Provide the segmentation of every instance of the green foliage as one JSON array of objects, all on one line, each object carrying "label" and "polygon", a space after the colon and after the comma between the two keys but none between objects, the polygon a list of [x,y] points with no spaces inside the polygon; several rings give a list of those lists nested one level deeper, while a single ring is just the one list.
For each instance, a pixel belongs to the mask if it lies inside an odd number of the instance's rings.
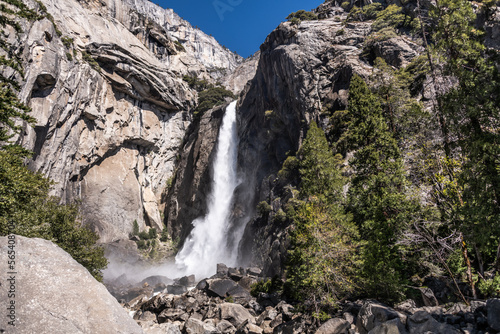
[{"label": "green foliage", "polygon": [[82,59],[88,63],[93,69],[99,72],[101,71],[100,65],[98,63],[90,54],[85,51],[82,51]]},{"label": "green foliage", "polygon": [[70,48],[73,46],[74,39],[66,36],[62,36],[64,37],[61,37],[61,41],[62,41],[64,46],[69,49]]},{"label": "green foliage", "polygon": [[166,228],[165,227],[162,231],[160,239],[161,242],[167,242],[170,238],[170,237]]},{"label": "green foliage", "polygon": [[284,288],[283,281],[277,276],[275,276],[271,279],[258,281],[258,282],[251,285],[251,288],[250,293],[253,297],[257,297],[261,293],[272,293],[277,292],[275,293],[281,294],[283,291],[283,286]]},{"label": "green foliage", "polygon": [[[80,224],[77,205],[58,205],[59,199],[48,196],[51,182],[40,174],[29,171],[23,164],[24,155],[17,155],[13,149],[4,148],[0,151],[0,235],[11,233],[29,237],[38,237],[53,241],[72,256],[78,262],[88,269],[91,274],[98,280],[102,279],[101,270],[106,267],[107,261],[104,256],[104,249],[95,245],[98,239],[96,234]],[[12,228],[8,227],[10,222],[14,223]]]},{"label": "green foliage", "polygon": [[361,7],[354,6],[350,9],[347,21],[362,21],[371,20],[376,18],[379,11],[381,11],[383,7],[381,3],[376,2],[367,5],[360,8]]},{"label": "green foliage", "polygon": [[342,143],[356,152],[350,162],[355,171],[348,194],[349,200],[349,208],[363,238],[366,242],[362,250],[363,261],[362,274],[364,289],[371,296],[390,301],[400,300],[403,296],[405,279],[405,275],[409,275],[402,260],[397,242],[400,233],[407,228],[408,224],[419,209],[417,201],[410,196],[400,152],[396,142],[392,135],[382,114],[382,109],[376,97],[371,93],[366,84],[359,76],[354,75],[351,80],[348,110],[348,128],[342,137]]},{"label": "green foliage", "polygon": [[488,279],[480,281],[478,287],[480,291],[485,298],[499,298],[500,296],[500,275],[497,274],[493,279]]},{"label": "green foliage", "polygon": [[71,53],[67,52],[66,51],[66,56],[69,61],[72,61],[73,59],[73,55]]},{"label": "green foliage", "polygon": [[134,220],[133,225],[132,236],[138,236],[139,234],[139,226],[137,220]]},{"label": "green foliage", "polygon": [[264,216],[268,214],[272,209],[271,205],[265,201],[261,201],[257,206],[257,211],[259,215]]},{"label": "green foliage", "polygon": [[148,246],[145,240],[139,240],[138,242],[137,240],[137,245],[138,249],[143,250],[147,249],[148,247]]},{"label": "green foliage", "polygon": [[149,239],[156,239],[158,234],[157,235],[157,230],[154,228],[150,228],[148,233],[149,237]]},{"label": "green foliage", "polygon": [[288,156],[284,162],[281,169],[278,173],[278,177],[285,179],[291,179],[295,178],[296,175],[298,175],[299,160],[294,156]]},{"label": "green foliage", "polygon": [[357,229],[351,221],[350,216],[345,214],[341,206],[331,203],[322,203],[315,198],[310,202],[299,204],[295,210],[292,218],[294,222],[293,229],[290,236],[292,245],[288,255],[286,290],[289,296],[299,301],[316,300],[315,308],[327,308],[335,305],[337,301],[347,297],[354,293],[356,288],[355,279],[357,269],[359,265],[356,253],[358,235]]},{"label": "green foliage", "polygon": [[183,45],[177,40],[175,40],[174,42],[175,48],[178,50],[176,51],[184,52],[186,51]]},{"label": "green foliage", "polygon": [[473,255],[476,268],[480,273],[489,268],[498,270],[500,266],[500,259],[497,254],[498,244],[500,237],[500,211],[499,207],[500,199],[500,136],[498,130],[500,118],[500,76],[496,65],[498,60],[490,55],[483,42],[484,33],[474,26],[476,19],[471,3],[465,0],[454,1],[444,0],[431,9],[431,17],[434,21],[432,38],[435,43],[434,49],[443,64],[444,75],[452,76],[457,80],[457,84],[450,88],[446,93],[439,96],[440,111],[447,130],[457,139],[449,144],[458,159],[460,166],[447,176],[449,182],[456,182],[456,192],[445,194],[436,186],[436,197],[444,220],[448,222],[450,227],[462,232],[464,240],[474,251]]},{"label": "green foliage", "polygon": [[300,21],[318,20],[318,19],[317,15],[312,12],[309,12],[304,10],[300,10],[292,13],[287,16],[287,20],[291,21],[293,25],[294,24],[300,23]]},{"label": "green foliage", "polygon": [[196,90],[196,91],[200,92],[207,89],[212,86],[209,82],[205,80],[201,80],[196,77],[185,75],[184,77],[183,75],[183,79],[187,84],[188,82],[189,87]]},{"label": "green foliage", "polygon": [[195,116],[200,116],[206,111],[216,106],[220,105],[226,101],[226,98],[234,99],[235,98],[234,94],[230,91],[222,87],[218,86],[212,86],[200,92],[198,96],[198,105],[195,110],[194,113]]},{"label": "green foliage", "polygon": [[299,153],[301,159],[299,167],[301,182],[301,193],[303,197],[310,195],[316,196],[323,200],[339,201],[342,191],[343,183],[340,174],[340,164],[341,160],[340,156],[334,156],[330,149],[325,135],[322,129],[318,128],[315,122],[311,122],[306,138]]}]

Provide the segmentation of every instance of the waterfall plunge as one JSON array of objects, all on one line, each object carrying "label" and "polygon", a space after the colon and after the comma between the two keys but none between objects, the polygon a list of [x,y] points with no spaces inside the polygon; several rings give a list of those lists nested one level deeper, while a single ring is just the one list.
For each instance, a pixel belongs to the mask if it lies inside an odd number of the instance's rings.
[{"label": "waterfall plunge", "polygon": [[236,100],[227,106],[219,133],[216,154],[213,166],[213,175],[211,192],[208,199],[207,215],[198,218],[193,221],[193,228],[182,249],[176,256],[175,260],[177,267],[187,274],[195,274],[197,278],[208,277],[215,273],[216,264],[221,262],[230,265],[235,265],[238,242],[228,243],[230,223],[229,219],[234,189],[238,184],[236,168],[238,140],[236,122]]}]

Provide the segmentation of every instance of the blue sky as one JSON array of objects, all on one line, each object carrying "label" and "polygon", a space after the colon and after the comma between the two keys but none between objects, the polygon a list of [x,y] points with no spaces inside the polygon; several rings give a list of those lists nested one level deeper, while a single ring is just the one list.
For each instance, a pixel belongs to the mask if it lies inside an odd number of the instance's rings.
[{"label": "blue sky", "polygon": [[164,8],[171,8],[184,19],[190,22],[193,26],[197,26],[206,33],[212,35],[223,45],[243,56],[247,57],[257,51],[269,33],[278,26],[280,22],[285,21],[288,14],[301,9],[310,10],[320,5],[325,0],[152,0]]}]

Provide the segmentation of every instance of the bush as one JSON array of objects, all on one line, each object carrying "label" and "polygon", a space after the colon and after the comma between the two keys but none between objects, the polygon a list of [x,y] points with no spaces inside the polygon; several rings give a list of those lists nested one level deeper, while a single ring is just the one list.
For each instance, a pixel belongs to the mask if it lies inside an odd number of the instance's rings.
[{"label": "bush", "polygon": [[65,37],[61,37],[61,40],[64,46],[69,49],[70,48],[72,47],[74,40],[74,39],[69,37],[63,36]]},{"label": "bush", "polygon": [[82,59],[88,63],[93,69],[99,72],[100,72],[101,69],[100,66],[95,59],[92,58],[91,55],[84,51],[82,51]]},{"label": "bush", "polygon": [[485,298],[496,298],[500,297],[500,275],[498,274],[492,279],[481,280],[478,285],[478,288]]},{"label": "bush", "polygon": [[375,2],[360,8],[356,6],[352,7],[348,16],[347,20],[350,21],[363,21],[375,19],[377,17],[377,13],[382,9],[382,5],[377,2]]},{"label": "bush", "polygon": [[[10,233],[32,238],[37,237],[53,241],[72,256],[75,260],[81,264],[98,280],[102,280],[101,270],[107,266],[107,261],[104,255],[104,249],[97,245],[98,236],[92,231],[82,225],[79,214],[79,207],[75,204],[59,205],[60,199],[48,195],[52,184],[50,180],[38,173],[31,172],[23,163],[27,155],[19,155],[4,147],[0,151],[0,235],[4,236]],[[15,222],[15,227],[9,227],[9,222]]]},{"label": "bush", "polygon": [[149,231],[149,239],[156,239],[157,237],[157,230],[154,228],[150,228]]},{"label": "bush", "polygon": [[131,235],[133,236],[137,236],[139,233],[139,227],[137,221],[138,220],[134,220],[133,225],[133,227]]},{"label": "bush", "polygon": [[304,10],[300,10],[296,12],[294,12],[292,13],[287,16],[287,20],[292,21],[290,22],[295,23],[291,20],[296,19],[300,20],[298,22],[302,21],[317,20],[319,20],[318,19],[317,15],[312,12],[309,12]]},{"label": "bush", "polygon": [[251,285],[251,289],[250,294],[254,297],[258,297],[259,293],[271,293],[275,292],[279,294],[282,294],[284,285],[282,280],[277,275],[272,278],[273,279],[263,280]]},{"label": "bush", "polygon": [[257,206],[257,213],[258,211],[259,215],[264,216],[268,214],[272,209],[271,205],[269,204],[265,201],[261,201]]},{"label": "bush", "polygon": [[235,98],[234,94],[230,91],[222,87],[211,87],[199,93],[198,100],[198,105],[194,112],[195,116],[200,116],[208,110],[225,102],[225,99],[228,97],[233,99]]}]

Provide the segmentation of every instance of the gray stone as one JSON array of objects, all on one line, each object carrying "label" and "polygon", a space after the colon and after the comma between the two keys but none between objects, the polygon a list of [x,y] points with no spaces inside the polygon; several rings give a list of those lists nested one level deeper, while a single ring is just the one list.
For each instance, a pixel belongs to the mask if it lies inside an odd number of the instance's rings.
[{"label": "gray stone", "polygon": [[401,321],[399,318],[396,318],[380,324],[376,326],[376,327],[369,331],[369,334],[408,334],[408,332],[405,327],[405,326]]},{"label": "gray stone", "polygon": [[221,263],[220,262],[217,266],[216,274],[222,276],[228,276],[228,268],[225,264]]},{"label": "gray stone", "polygon": [[188,287],[193,286],[196,282],[195,275],[188,275],[190,276],[185,276],[179,279],[179,284]]},{"label": "gray stone", "polygon": [[343,319],[339,318],[332,318],[327,321],[319,327],[319,328],[316,332],[316,334],[347,334],[350,327],[350,323],[347,321]]},{"label": "gray stone", "polygon": [[436,320],[428,313],[424,311],[418,311],[409,317],[407,321],[407,325],[410,334],[436,333],[451,334],[457,334],[461,333],[461,331],[452,326],[447,324],[441,323]]},{"label": "gray stone", "polygon": [[184,326],[184,332],[187,334],[220,334],[221,332],[215,327],[211,324],[203,322],[200,320],[192,318],[189,318],[186,322]]},{"label": "gray stone", "polygon": [[207,292],[211,295],[220,297],[225,298],[230,290],[234,289],[237,285],[235,282],[229,279],[214,279],[210,280],[207,280],[208,284]]},{"label": "gray stone", "polygon": [[219,322],[217,325],[217,329],[223,334],[231,334],[235,333],[236,329],[229,321],[222,319],[224,320],[219,321]]},{"label": "gray stone", "polygon": [[169,294],[180,295],[186,292],[187,290],[186,286],[182,285],[168,285],[167,288],[167,290]]},{"label": "gray stone", "polygon": [[154,324],[151,326],[143,326],[144,332],[144,333],[149,334],[181,334],[181,332],[178,325],[170,323],[164,323],[162,324]]},{"label": "gray stone", "polygon": [[178,320],[185,320],[182,318],[185,318],[187,314],[186,311],[178,309],[169,308],[164,310],[160,312],[157,316],[158,323],[172,322]]},{"label": "gray stone", "polygon": [[500,298],[495,298],[497,299],[491,299],[487,300],[486,306],[487,312],[487,318],[489,326],[493,329],[497,331],[500,331]]},{"label": "gray stone", "polygon": [[[15,334],[49,333],[53,334],[82,333],[143,333],[141,329],[103,285],[95,280],[85,268],[74,260],[71,256],[50,241],[36,238],[32,239],[19,236],[15,236],[16,244],[16,267],[15,288],[18,293],[15,298],[16,305]],[[6,281],[2,281],[0,288],[0,294],[2,298],[2,308],[7,307],[7,292],[10,288]],[[8,237],[0,237],[0,258],[6,259],[8,250]],[[7,268],[7,261],[3,259],[0,263],[0,272],[5,273],[12,271]],[[7,319],[5,313],[0,322],[0,329],[10,331],[4,327]]]},{"label": "gray stone", "polygon": [[229,303],[224,303],[219,306],[220,310],[220,319],[229,321],[233,326],[237,327],[243,323],[244,321],[248,321],[250,323],[256,323],[254,318],[249,311],[239,304]]},{"label": "gray stone", "polygon": [[357,319],[356,328],[361,334],[365,334],[380,324],[392,319],[398,318],[399,314],[393,309],[376,301],[365,301],[358,315]]}]

